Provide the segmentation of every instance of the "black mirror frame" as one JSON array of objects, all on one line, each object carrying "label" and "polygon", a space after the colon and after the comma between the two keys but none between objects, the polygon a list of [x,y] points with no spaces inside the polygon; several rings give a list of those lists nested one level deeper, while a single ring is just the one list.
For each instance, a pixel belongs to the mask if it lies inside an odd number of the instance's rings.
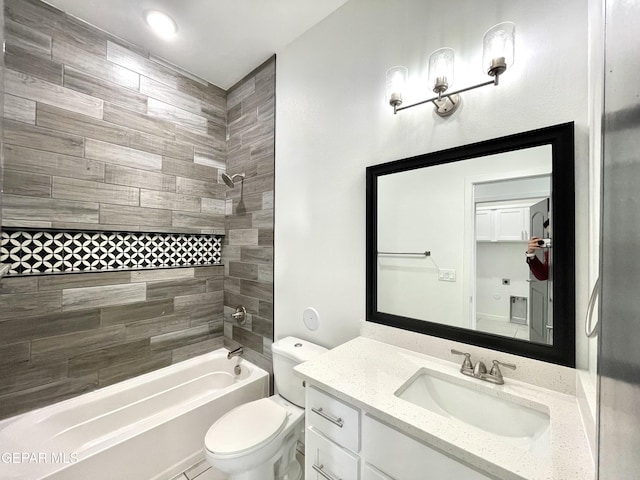
[{"label": "black mirror frame", "polygon": [[[575,228],[574,207],[575,203],[574,172],[574,123],[570,122],[553,126],[471,144],[372,166],[366,168],[366,320],[372,322],[535,359],[575,368]],[[563,260],[554,262],[553,283],[553,345],[538,344],[490,334],[377,311],[377,178],[389,174],[548,144],[552,145],[552,169],[551,192],[553,204],[553,233],[555,258]]]}]

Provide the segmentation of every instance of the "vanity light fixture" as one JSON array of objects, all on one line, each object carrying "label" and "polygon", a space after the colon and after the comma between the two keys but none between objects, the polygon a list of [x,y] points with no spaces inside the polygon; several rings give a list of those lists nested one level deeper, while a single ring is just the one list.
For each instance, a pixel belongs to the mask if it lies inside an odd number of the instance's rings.
[{"label": "vanity light fixture", "polygon": [[406,67],[398,66],[390,68],[386,75],[386,99],[393,108],[394,113],[419,105],[430,103],[434,104],[436,114],[443,117],[448,116],[455,112],[461,103],[460,93],[490,85],[498,86],[499,78],[514,62],[515,26],[514,22],[504,22],[494,26],[486,32],[483,38],[483,72],[491,76],[492,80],[448,93],[444,93],[453,85],[454,49],[448,48],[440,48],[431,54],[429,60],[429,87],[437,96],[405,106],[401,106],[403,102],[402,96],[409,72]]},{"label": "vanity light fixture", "polygon": [[402,94],[405,90],[408,73],[408,69],[403,66],[396,66],[387,70],[386,77],[386,100],[393,106],[402,104]]},{"label": "vanity light fixture", "polygon": [[150,10],[145,12],[144,16],[146,22],[153,31],[163,38],[168,39],[174,36],[177,31],[177,26],[174,20],[168,15],[163,12],[156,10]]}]

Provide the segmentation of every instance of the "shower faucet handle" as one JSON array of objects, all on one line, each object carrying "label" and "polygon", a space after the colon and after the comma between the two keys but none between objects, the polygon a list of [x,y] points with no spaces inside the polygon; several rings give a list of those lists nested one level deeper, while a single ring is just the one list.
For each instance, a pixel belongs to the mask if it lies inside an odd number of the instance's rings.
[{"label": "shower faucet handle", "polygon": [[465,357],[462,364],[460,371],[463,373],[468,372],[473,372],[473,364],[470,357],[470,353],[462,352],[458,350],[454,349],[451,349],[451,353],[455,355],[462,355]]},{"label": "shower faucet handle", "polygon": [[246,318],[247,312],[245,307],[241,305],[238,305],[235,310],[235,312],[231,314],[231,317],[236,320],[238,324],[242,326],[246,323]]}]

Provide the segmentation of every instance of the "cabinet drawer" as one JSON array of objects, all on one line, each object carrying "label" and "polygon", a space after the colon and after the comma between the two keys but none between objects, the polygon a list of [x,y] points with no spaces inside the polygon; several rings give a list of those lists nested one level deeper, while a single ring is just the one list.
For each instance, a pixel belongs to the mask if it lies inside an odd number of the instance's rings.
[{"label": "cabinet drawer", "polygon": [[305,458],[305,474],[307,479],[312,480],[351,480],[359,478],[359,459],[349,451],[335,444],[313,429],[313,427],[308,427],[306,433]]},{"label": "cabinet drawer", "polygon": [[306,397],[306,411],[307,425],[313,427],[330,439],[356,453],[360,451],[360,438],[359,431],[360,413],[359,409],[351,406],[332,396],[310,386],[307,388]]}]

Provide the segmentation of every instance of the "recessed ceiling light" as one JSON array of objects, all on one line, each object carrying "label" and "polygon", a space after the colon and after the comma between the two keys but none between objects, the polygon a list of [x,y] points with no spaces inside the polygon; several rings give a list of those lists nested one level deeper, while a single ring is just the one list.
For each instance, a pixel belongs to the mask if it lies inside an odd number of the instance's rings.
[{"label": "recessed ceiling light", "polygon": [[145,13],[145,19],[148,25],[159,35],[165,38],[171,38],[177,31],[177,26],[174,20],[165,13],[155,10],[150,10]]}]

